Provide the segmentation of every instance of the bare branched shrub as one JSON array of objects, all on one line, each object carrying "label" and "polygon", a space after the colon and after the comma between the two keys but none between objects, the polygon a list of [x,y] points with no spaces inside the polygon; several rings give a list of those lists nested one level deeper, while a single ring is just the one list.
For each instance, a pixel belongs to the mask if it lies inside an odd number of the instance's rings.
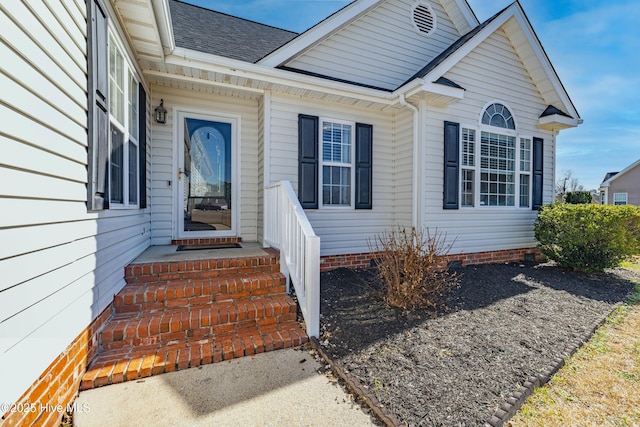
[{"label": "bare branched shrub", "polygon": [[408,311],[418,308],[428,308],[437,309],[444,306],[444,297],[454,288],[458,286],[458,279],[455,273],[447,269],[443,256],[448,255],[453,243],[446,244],[446,234],[437,230],[433,232],[419,230],[396,227],[390,231],[376,235],[374,239],[368,241],[370,249],[380,255],[378,263],[378,274],[384,283],[383,298],[387,304]]}]

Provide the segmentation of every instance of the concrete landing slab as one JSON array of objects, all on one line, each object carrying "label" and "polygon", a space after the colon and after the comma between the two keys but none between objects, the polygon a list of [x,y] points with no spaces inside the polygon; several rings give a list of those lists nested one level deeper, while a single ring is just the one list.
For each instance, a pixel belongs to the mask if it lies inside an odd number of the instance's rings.
[{"label": "concrete landing slab", "polygon": [[235,258],[242,257],[255,257],[268,256],[268,254],[261,246],[256,243],[249,243],[241,242],[241,248],[213,249],[207,249],[191,251],[177,251],[177,245],[172,245],[150,246],[130,264],[148,263],[151,262],[168,262],[193,260]]},{"label": "concrete landing slab", "polygon": [[324,367],[304,348],[279,350],[184,370],[81,392],[77,401],[73,424],[78,427],[123,426],[322,426],[370,426],[379,424],[354,403],[337,382],[330,380],[324,373],[319,373]]}]

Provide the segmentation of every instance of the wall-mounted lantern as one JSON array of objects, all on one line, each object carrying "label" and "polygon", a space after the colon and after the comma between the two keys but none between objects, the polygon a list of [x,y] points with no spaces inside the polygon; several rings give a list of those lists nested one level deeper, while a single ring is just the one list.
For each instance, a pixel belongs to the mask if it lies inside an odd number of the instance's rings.
[{"label": "wall-mounted lantern", "polygon": [[161,99],[160,104],[160,105],[155,108],[154,111],[154,118],[157,123],[161,123],[162,124],[166,123],[166,119],[167,111],[164,107],[163,104],[163,99]]}]

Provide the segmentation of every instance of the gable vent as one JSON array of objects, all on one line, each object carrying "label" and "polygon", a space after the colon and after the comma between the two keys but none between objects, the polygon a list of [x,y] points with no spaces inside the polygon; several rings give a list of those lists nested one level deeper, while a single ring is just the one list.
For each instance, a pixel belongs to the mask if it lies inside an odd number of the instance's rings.
[{"label": "gable vent", "polygon": [[419,32],[427,35],[431,33],[434,29],[436,24],[435,17],[431,9],[427,4],[423,3],[419,3],[414,6],[413,11],[413,23],[416,28]]}]

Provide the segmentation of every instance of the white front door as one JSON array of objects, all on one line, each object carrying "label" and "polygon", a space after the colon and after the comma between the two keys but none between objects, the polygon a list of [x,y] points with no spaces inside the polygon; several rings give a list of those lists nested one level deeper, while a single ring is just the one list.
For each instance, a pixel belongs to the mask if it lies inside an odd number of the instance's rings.
[{"label": "white front door", "polygon": [[237,119],[233,118],[184,112],[178,112],[178,137],[177,156],[178,160],[177,181],[177,238],[237,237],[237,194],[236,183]]}]

